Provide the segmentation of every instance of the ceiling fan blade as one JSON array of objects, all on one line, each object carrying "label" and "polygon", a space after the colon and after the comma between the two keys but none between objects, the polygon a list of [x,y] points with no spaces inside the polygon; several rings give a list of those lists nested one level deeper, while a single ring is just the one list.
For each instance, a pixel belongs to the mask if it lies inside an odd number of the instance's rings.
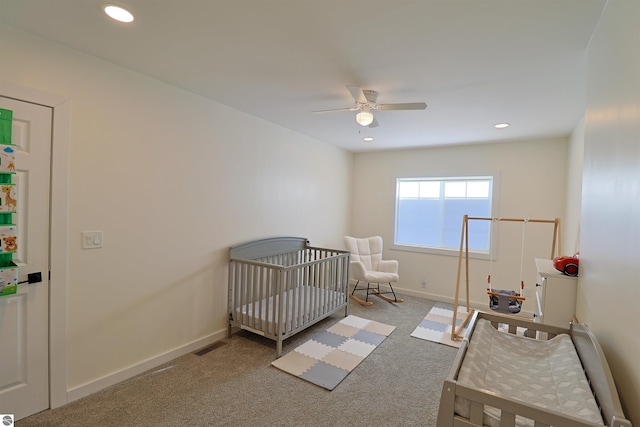
[{"label": "ceiling fan blade", "polygon": [[370,104],[374,104],[375,105],[377,100],[378,92],[371,90],[362,90],[363,93],[366,99]]},{"label": "ceiling fan blade", "polygon": [[358,109],[354,107],[350,107],[348,108],[333,109],[321,110],[311,111],[311,113],[324,113],[329,112],[348,111],[357,111]]},{"label": "ceiling fan blade", "polygon": [[374,128],[378,126],[380,124],[376,121],[378,120],[374,117],[373,121],[368,127],[370,128]]},{"label": "ceiling fan blade", "polygon": [[377,109],[382,110],[423,110],[427,107],[426,103],[422,102],[416,103],[407,103],[385,104],[381,104],[377,105]]},{"label": "ceiling fan blade", "polygon": [[354,99],[356,103],[365,103],[367,102],[367,98],[366,98],[364,93],[360,87],[351,85],[348,85],[347,88],[351,94]]}]

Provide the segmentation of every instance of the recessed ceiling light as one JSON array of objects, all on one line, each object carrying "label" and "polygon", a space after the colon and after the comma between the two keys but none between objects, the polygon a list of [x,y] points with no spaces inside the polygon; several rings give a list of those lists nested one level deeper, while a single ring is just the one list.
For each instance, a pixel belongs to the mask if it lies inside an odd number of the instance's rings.
[{"label": "recessed ceiling light", "polygon": [[128,23],[133,21],[134,19],[133,15],[128,11],[122,8],[117,6],[109,5],[104,8],[105,13],[113,19],[121,22]]},{"label": "recessed ceiling light", "polygon": [[499,123],[494,125],[494,127],[497,129],[503,129],[508,127],[511,125],[508,123]]},{"label": "recessed ceiling light", "polygon": [[364,138],[363,136],[363,141],[368,141],[366,142],[372,141],[375,139],[371,136],[365,136]]}]

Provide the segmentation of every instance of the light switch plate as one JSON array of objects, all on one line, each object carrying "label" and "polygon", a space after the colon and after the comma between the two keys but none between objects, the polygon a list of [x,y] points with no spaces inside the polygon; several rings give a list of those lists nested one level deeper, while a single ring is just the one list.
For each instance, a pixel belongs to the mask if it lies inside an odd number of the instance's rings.
[{"label": "light switch plate", "polygon": [[82,249],[94,249],[103,247],[103,235],[102,231],[83,231],[82,234]]}]

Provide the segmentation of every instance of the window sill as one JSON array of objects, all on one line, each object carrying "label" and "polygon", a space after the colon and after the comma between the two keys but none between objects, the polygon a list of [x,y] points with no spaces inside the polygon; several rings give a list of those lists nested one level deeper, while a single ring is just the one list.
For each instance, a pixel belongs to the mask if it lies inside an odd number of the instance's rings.
[{"label": "window sill", "polygon": [[[434,255],[447,256],[453,256],[458,257],[460,254],[460,249],[454,249],[440,248],[419,246],[403,245],[393,244],[390,247],[391,250],[419,253],[422,253]],[[472,259],[489,260],[489,254],[481,252],[475,252],[469,251],[469,258]]]}]

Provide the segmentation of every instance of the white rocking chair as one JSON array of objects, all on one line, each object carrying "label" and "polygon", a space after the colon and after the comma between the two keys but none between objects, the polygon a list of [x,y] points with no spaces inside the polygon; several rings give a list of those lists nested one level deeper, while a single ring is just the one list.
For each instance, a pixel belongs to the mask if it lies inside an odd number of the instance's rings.
[{"label": "white rocking chair", "polygon": [[[374,295],[386,301],[393,303],[400,303],[404,301],[396,296],[391,283],[399,280],[397,260],[382,260],[383,241],[380,236],[375,236],[367,238],[358,238],[345,236],[344,239],[347,250],[351,253],[350,264],[350,274],[352,279],[357,280],[350,297],[359,304],[367,306],[374,304],[368,300],[369,295]],[[364,301],[354,295],[356,291],[366,291],[366,296]],[[389,287],[389,291],[381,291],[380,286],[382,284]],[[367,287],[357,287],[361,281],[367,283]],[[384,294],[392,294],[394,298],[389,298]]]}]

